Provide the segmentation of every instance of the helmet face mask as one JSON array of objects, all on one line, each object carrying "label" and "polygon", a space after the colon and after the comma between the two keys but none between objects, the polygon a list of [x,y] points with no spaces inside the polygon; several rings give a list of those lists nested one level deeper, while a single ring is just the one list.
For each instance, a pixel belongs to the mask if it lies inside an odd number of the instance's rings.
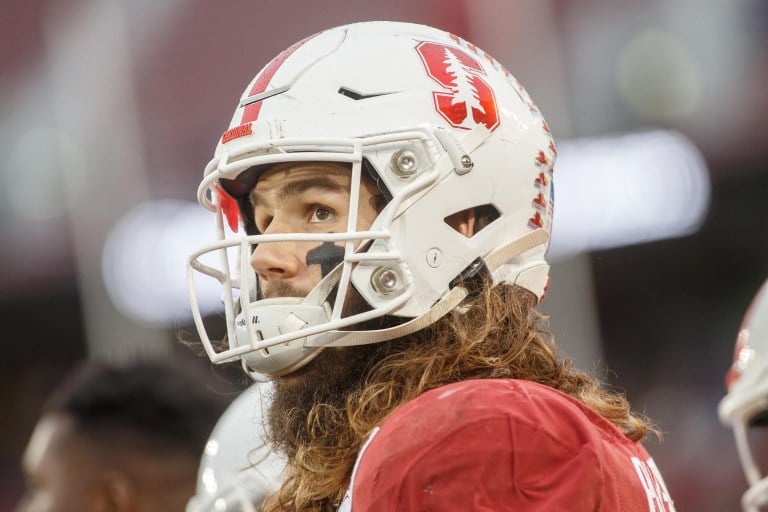
[{"label": "helmet face mask", "polygon": [[[231,124],[222,137],[197,193],[200,204],[216,213],[219,239],[192,254],[188,273],[193,314],[208,354],[216,362],[242,358],[251,371],[268,376],[283,375],[308,363],[322,347],[379,342],[423,328],[458,305],[457,280],[476,264],[486,265],[494,283],[520,284],[541,298],[546,284],[548,267],[545,258],[552,211],[551,173],[556,153],[546,123],[521,86],[502,66],[481,50],[448,33],[416,24],[373,22],[338,27],[298,42],[266,66],[246,89]],[[328,232],[258,232],[240,206],[262,174],[276,165],[301,163],[345,165],[351,174],[347,228]],[[259,279],[250,266],[252,248],[256,246],[293,243],[334,244],[344,253],[335,269],[325,272],[306,297],[258,297]],[[216,278],[222,285],[229,349],[215,350],[205,331],[197,304],[195,279],[198,272]],[[357,226],[361,185],[370,178],[388,200],[370,226]],[[457,231],[446,220],[454,214],[482,207],[499,213],[491,223],[469,237]],[[399,318],[403,325],[390,330],[358,331],[359,325],[384,316]],[[365,306],[344,310],[352,295]],[[234,232],[246,225],[251,235]]]},{"label": "helmet face mask", "polygon": [[742,508],[747,512],[757,512],[768,507],[768,280],[752,301],[741,325],[735,346],[733,363],[726,376],[727,395],[721,400],[718,409],[719,417],[724,424],[733,429],[739,457],[747,479],[749,487],[742,497]]}]

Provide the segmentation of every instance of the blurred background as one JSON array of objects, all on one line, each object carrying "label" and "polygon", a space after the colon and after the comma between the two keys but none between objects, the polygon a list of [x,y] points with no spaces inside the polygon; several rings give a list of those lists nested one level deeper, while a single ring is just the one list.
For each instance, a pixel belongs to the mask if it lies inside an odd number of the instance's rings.
[{"label": "blurred background", "polygon": [[665,439],[648,443],[680,511],[735,511],[745,486],[731,434],[717,421],[716,410],[742,314],[768,273],[768,86],[768,3],[757,0],[388,0],[261,1],[257,0],[0,0],[0,320],[2,341],[0,407],[0,509],[9,510],[23,489],[18,461],[45,396],[77,361],[86,356],[129,358],[137,354],[189,352],[176,338],[194,338],[186,299],[185,258],[189,249],[214,237],[213,219],[193,202],[198,183],[244,87],[268,60],[298,39],[325,28],[354,21],[386,19],[432,24],[472,41],[499,60],[526,86],[551,126],[562,154],[555,171],[557,201],[552,251],[553,277],[544,305],[560,342],[578,365],[601,376],[628,395],[635,408],[656,420]]}]

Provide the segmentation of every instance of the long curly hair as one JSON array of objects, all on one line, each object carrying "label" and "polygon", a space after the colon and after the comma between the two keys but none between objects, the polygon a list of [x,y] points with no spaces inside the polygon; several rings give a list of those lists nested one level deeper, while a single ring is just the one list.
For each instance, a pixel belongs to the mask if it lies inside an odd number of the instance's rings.
[{"label": "long curly hair", "polygon": [[263,505],[264,511],[319,511],[336,510],[344,495],[360,448],[371,431],[401,405],[428,391],[451,383],[472,379],[510,378],[528,380],[544,384],[580,400],[616,426],[631,440],[639,442],[648,432],[656,432],[646,419],[632,412],[625,396],[607,389],[595,378],[575,369],[569,360],[559,356],[545,316],[536,309],[530,292],[517,286],[500,285],[494,287],[486,286],[480,292],[431,326],[411,335],[368,347],[370,358],[355,382],[350,384],[348,393],[335,404],[326,401],[313,404],[306,415],[302,436],[290,449],[287,476],[279,492],[267,499]]}]

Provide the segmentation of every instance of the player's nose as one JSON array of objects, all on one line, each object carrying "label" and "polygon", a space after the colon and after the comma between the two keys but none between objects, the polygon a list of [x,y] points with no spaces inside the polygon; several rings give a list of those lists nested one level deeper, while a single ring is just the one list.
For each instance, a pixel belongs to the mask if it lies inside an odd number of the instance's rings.
[{"label": "player's nose", "polygon": [[[250,260],[251,265],[254,270],[262,280],[267,281],[278,279],[289,279],[295,276],[299,273],[301,266],[301,261],[299,257],[297,244],[294,242],[262,242],[257,245],[252,252]],[[280,232],[275,230],[269,229],[262,234],[270,234],[270,232]]]}]

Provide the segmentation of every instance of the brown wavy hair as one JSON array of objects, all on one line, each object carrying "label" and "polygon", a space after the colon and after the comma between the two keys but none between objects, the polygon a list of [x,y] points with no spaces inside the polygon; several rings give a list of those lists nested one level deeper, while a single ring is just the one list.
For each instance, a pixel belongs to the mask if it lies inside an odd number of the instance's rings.
[{"label": "brown wavy hair", "polygon": [[501,285],[494,287],[486,286],[475,296],[428,328],[408,336],[360,349],[369,351],[369,359],[357,380],[349,385],[349,391],[334,404],[327,401],[312,404],[303,423],[301,436],[296,438],[288,451],[289,461],[287,476],[279,492],[267,499],[263,505],[264,511],[317,511],[336,510],[344,495],[359,451],[368,434],[399,406],[432,389],[452,383],[472,379],[510,378],[534,381],[551,387],[580,400],[615,425],[631,440],[639,442],[648,432],[655,432],[646,419],[632,412],[625,396],[607,389],[595,378],[573,368],[570,360],[559,356],[545,316],[536,310],[531,293],[517,286]]}]

